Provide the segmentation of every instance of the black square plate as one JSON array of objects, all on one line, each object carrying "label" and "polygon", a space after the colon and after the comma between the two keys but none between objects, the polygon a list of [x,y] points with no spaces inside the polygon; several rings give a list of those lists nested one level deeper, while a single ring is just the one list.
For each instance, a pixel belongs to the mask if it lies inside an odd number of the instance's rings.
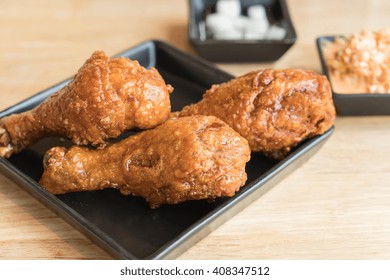
[{"label": "black square plate", "polygon": [[[346,93],[348,94],[343,94],[335,92],[332,87],[333,99],[336,109],[338,115],[362,116],[381,115],[390,115],[390,93],[386,94],[360,93],[354,94]],[[331,86],[332,86],[332,83],[329,71],[328,70],[323,50],[324,44],[334,41],[336,37],[344,37],[342,36],[324,36],[317,38],[316,43],[321,63],[323,73],[326,75],[330,82]]]},{"label": "black square plate", "polygon": [[[235,197],[219,199],[212,203],[204,201],[192,201],[173,206],[163,206],[153,211],[142,198],[122,195],[117,190],[109,189],[98,191],[71,193],[57,196],[50,194],[41,188],[38,182],[43,171],[42,166],[43,155],[52,146],[62,146],[71,144],[58,138],[50,138],[44,139],[20,153],[12,156],[9,160],[0,157],[0,170],[23,187],[31,194],[115,257],[129,259],[154,259],[173,258],[177,256],[256,199],[295,169],[317,151],[333,132],[333,128],[323,135],[307,140],[294,150],[287,158],[278,162],[270,160],[257,153],[253,153],[250,161],[247,165],[248,181]],[[156,67],[167,82],[175,88],[172,97],[173,110],[179,110],[185,105],[200,100],[204,91],[213,84],[221,83],[233,77],[201,59],[190,56],[162,42],[156,41],[147,41],[118,55],[138,60],[144,67]],[[32,97],[0,113],[0,117],[24,111],[32,108],[66,84],[67,80]]]},{"label": "black square plate", "polygon": [[261,40],[218,40],[211,38],[202,38],[201,32],[200,22],[204,20],[207,13],[214,12],[217,0],[189,0],[189,20],[188,31],[189,41],[197,52],[203,57],[214,62],[259,62],[274,61],[278,59],[295,43],[297,36],[289,14],[287,4],[285,0],[241,0],[242,14],[245,14],[249,6],[256,5],[262,5],[266,7],[267,13],[269,20],[272,24],[276,24],[286,29],[287,33],[284,39],[278,40],[265,39]]}]

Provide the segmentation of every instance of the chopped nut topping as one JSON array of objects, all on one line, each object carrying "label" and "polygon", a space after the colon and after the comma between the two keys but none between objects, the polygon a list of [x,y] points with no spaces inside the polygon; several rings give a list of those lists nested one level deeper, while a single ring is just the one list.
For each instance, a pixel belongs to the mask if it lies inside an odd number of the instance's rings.
[{"label": "chopped nut topping", "polygon": [[337,38],[332,44],[337,45],[337,49],[332,56],[327,58],[327,65],[331,74],[339,76],[340,78],[353,77],[364,82],[367,92],[372,93],[390,93],[390,29],[386,29],[381,31],[375,32],[364,30],[347,38]]}]

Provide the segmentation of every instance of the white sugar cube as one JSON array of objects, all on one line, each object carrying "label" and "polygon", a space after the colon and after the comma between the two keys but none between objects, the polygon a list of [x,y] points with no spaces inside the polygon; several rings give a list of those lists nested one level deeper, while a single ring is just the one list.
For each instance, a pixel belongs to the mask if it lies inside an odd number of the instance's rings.
[{"label": "white sugar cube", "polygon": [[244,36],[245,39],[250,40],[261,40],[265,39],[265,35],[267,34],[263,33],[260,33],[250,32],[246,32]]},{"label": "white sugar cube", "polygon": [[216,13],[208,15],[205,20],[206,31],[216,39],[223,40],[238,40],[243,39],[256,40],[269,39],[271,40],[284,38],[286,34],[286,30],[277,26],[270,26],[267,16],[265,7],[261,5],[253,5],[248,8],[248,16],[241,15],[241,7],[240,0],[218,0],[216,6]]},{"label": "white sugar cube", "polygon": [[264,7],[265,6],[259,5],[253,5],[248,8],[248,16],[252,19],[267,19],[266,11]]},{"label": "white sugar cube", "polygon": [[235,29],[239,30],[244,33],[247,27],[249,20],[249,18],[245,16],[240,16],[232,18],[233,25]]},{"label": "white sugar cube", "polygon": [[220,40],[238,40],[243,39],[243,32],[240,31],[236,29],[231,29],[233,30],[227,30],[221,31],[214,33],[214,38]]},{"label": "white sugar cube", "polygon": [[285,29],[281,27],[273,25],[273,26],[270,27],[266,35],[266,38],[272,40],[280,40],[284,38],[285,38],[286,34],[287,33]]},{"label": "white sugar cube", "polygon": [[240,15],[241,13],[241,7],[240,0],[218,0],[216,4],[216,11],[217,13],[232,17],[235,17]]},{"label": "white sugar cube", "polygon": [[246,26],[245,32],[248,33],[254,33],[263,34],[267,33],[269,27],[269,23],[267,19],[249,19],[249,20]]},{"label": "white sugar cube", "polygon": [[215,14],[209,14],[206,18],[206,26],[208,30],[212,33],[224,32],[226,30],[230,30],[234,29],[233,23],[231,19],[231,18],[221,14],[213,13]]}]

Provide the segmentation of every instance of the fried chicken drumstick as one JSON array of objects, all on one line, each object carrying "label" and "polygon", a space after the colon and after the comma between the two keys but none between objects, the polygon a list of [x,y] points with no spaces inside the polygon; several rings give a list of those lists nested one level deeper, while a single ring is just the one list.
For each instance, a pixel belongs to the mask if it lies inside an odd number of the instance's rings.
[{"label": "fried chicken drumstick", "polygon": [[115,58],[111,59],[99,50],[91,56],[80,69],[72,81],[68,85],[51,96],[32,110],[0,119],[0,156],[7,157],[24,149],[45,136],[61,136],[69,138],[76,144],[81,145],[90,144],[96,146],[105,146],[109,138],[115,138],[126,130],[134,128],[146,129],[155,127],[167,119],[170,112],[170,94],[172,90],[171,86],[166,84],[156,69],[147,70],[134,61],[127,58]]},{"label": "fried chicken drumstick", "polygon": [[261,152],[274,159],[282,159],[298,144],[303,140],[323,133],[331,127],[335,117],[335,110],[329,83],[324,76],[308,71],[288,69],[286,70],[266,70],[252,72],[222,84],[212,86],[204,95],[202,100],[195,104],[184,107],[181,112],[172,113],[172,117],[196,115],[212,115],[221,119],[247,139],[252,151]]},{"label": "fried chicken drumstick", "polygon": [[86,147],[74,146],[68,150],[61,147],[55,147],[48,151],[44,160],[44,172],[40,182],[45,189],[54,194],[61,194],[69,192],[95,190],[106,188],[116,188],[126,195],[132,195],[144,197],[153,209],[163,204],[174,204],[188,200],[211,199],[226,196],[233,196],[246,181],[245,164],[250,160],[250,149],[246,140],[223,122],[213,116],[193,116],[169,120],[156,128],[136,134],[116,143],[99,150],[93,150]]}]

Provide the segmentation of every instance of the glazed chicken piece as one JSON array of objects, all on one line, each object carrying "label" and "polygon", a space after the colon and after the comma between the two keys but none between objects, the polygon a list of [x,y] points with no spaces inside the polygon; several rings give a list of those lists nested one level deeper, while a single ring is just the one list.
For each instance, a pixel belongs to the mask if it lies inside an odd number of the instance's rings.
[{"label": "glazed chicken piece", "polygon": [[332,125],[335,118],[335,110],[329,83],[326,77],[309,71],[289,69],[285,70],[266,70],[252,72],[222,84],[212,86],[204,95],[202,100],[195,104],[184,107],[182,111],[173,113],[171,117],[178,117],[194,115],[212,115],[221,119],[247,139],[252,151],[261,152],[274,159],[282,159],[297,145],[305,139],[326,132]]},{"label": "glazed chicken piece", "polygon": [[250,160],[250,149],[246,140],[222,121],[212,116],[192,116],[169,120],[156,128],[136,134],[116,143],[99,150],[95,150],[84,147],[74,146],[69,149],[58,147],[53,148],[46,153],[44,161],[44,173],[39,183],[51,193],[56,194],[79,191],[98,190],[106,188],[115,188],[125,195],[132,195],[144,197],[153,209],[163,204],[175,204],[188,200],[208,199],[212,200],[218,197],[233,196],[246,181],[245,164]]},{"label": "glazed chicken piece", "polygon": [[118,136],[125,131],[133,128],[146,129],[152,128],[164,122],[168,117],[171,109],[169,96],[172,91],[172,87],[166,84],[156,69],[152,68],[148,70],[139,65],[138,61],[133,61],[127,58],[116,58],[110,59],[103,52],[99,51],[92,54],[69,84],[48,98],[42,103],[30,111],[5,117],[0,120],[0,156],[7,157],[24,149],[45,136],[62,136],[71,139],[75,144],[82,145],[90,144],[94,146],[102,147],[107,144],[107,140]]}]

